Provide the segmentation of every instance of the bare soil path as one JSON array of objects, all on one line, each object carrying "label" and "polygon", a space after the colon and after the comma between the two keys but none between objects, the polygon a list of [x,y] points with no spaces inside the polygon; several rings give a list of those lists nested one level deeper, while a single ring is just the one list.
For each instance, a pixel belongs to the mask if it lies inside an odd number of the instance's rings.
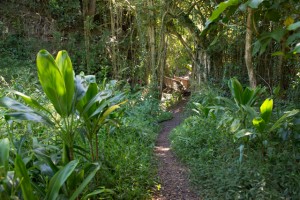
[{"label": "bare soil path", "polygon": [[162,123],[162,129],[157,139],[155,150],[155,154],[158,160],[158,174],[160,178],[161,190],[157,191],[152,200],[193,200],[200,199],[190,188],[188,177],[188,169],[179,162],[170,148],[170,142],[168,136],[172,129],[179,125],[183,119],[183,109],[187,101],[183,101],[170,110],[173,114],[173,119]]}]

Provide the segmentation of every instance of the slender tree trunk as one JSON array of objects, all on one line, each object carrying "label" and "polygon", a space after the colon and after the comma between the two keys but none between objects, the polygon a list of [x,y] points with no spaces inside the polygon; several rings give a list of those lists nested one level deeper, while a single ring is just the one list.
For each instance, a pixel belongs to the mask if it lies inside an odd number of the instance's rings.
[{"label": "slender tree trunk", "polygon": [[166,36],[165,32],[166,32],[165,22],[165,18],[167,13],[165,10],[166,9],[165,4],[162,4],[162,8],[161,18],[160,35],[159,34],[160,41],[158,45],[158,54],[157,58],[158,62],[157,64],[159,68],[159,83],[160,97],[161,97],[163,89],[164,72],[166,60],[166,55],[167,47]]},{"label": "slender tree trunk", "polygon": [[253,12],[252,8],[248,7],[247,9],[248,13],[247,18],[246,32],[245,47],[245,61],[247,69],[250,85],[252,88],[256,87],[257,83],[256,77],[255,75],[254,68],[252,62],[252,35],[253,31],[252,20]]},{"label": "slender tree trunk", "polygon": [[111,46],[111,59],[113,71],[113,76],[116,77],[117,75],[117,63],[116,46],[117,39],[116,28],[116,24],[115,20],[116,10],[114,6],[115,6],[115,0],[110,0],[110,10],[111,28],[111,42],[110,40]]},{"label": "slender tree trunk", "polygon": [[91,29],[91,25],[93,22],[93,18],[95,14],[96,8],[96,0],[83,0],[83,8],[84,26],[84,37],[85,45],[86,61],[87,73],[89,74],[91,73],[90,64],[90,47]]},{"label": "slender tree trunk", "polygon": [[150,82],[152,82],[154,81],[156,77],[155,72],[156,74],[156,53],[155,34],[155,25],[154,12],[152,11],[154,4],[153,5],[153,0],[148,0],[149,18],[148,33],[149,51],[150,52],[149,59],[149,66],[151,74],[150,75]]}]

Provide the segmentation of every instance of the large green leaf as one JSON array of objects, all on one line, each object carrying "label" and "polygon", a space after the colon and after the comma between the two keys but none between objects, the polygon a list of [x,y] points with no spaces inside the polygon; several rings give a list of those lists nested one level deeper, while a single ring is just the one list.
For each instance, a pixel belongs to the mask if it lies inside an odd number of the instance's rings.
[{"label": "large green leaf", "polygon": [[73,194],[70,198],[70,200],[75,200],[79,194],[80,194],[93,178],[96,174],[99,169],[100,169],[100,165],[99,164],[95,164],[95,166],[94,170],[91,171],[91,172],[83,181]]},{"label": "large green leaf", "polygon": [[228,85],[230,89],[231,93],[235,100],[237,104],[241,104],[242,102],[243,88],[239,81],[235,78],[231,78],[228,83]]},{"label": "large green leaf", "polygon": [[5,175],[8,170],[9,153],[10,147],[10,146],[8,138],[5,138],[0,140],[0,167],[3,166],[4,168],[4,169]]},{"label": "large green leaf", "polygon": [[242,105],[250,105],[250,103],[253,97],[254,91],[255,90],[248,88],[250,87],[246,87],[244,91],[243,90],[242,99]]},{"label": "large green leaf", "polygon": [[40,159],[38,160],[42,160],[47,163],[50,168],[51,168],[54,173],[55,173],[59,170],[58,168],[53,162],[50,156],[47,155],[42,152],[41,152],[38,148],[34,150],[35,155]]},{"label": "large green leaf", "polygon": [[56,110],[62,117],[66,117],[68,113],[67,98],[67,93],[65,84],[64,79],[54,59],[51,54],[47,51],[45,50],[41,50],[37,55],[37,66],[38,76],[43,89],[45,93],[50,100]]},{"label": "large green leaf", "polygon": [[273,107],[273,99],[266,99],[263,103],[260,108],[261,117],[267,124],[269,121],[272,113]]},{"label": "large green leaf", "polygon": [[206,23],[206,27],[207,26],[212,22],[218,18],[228,7],[236,5],[239,3],[239,0],[227,0],[227,1],[220,3],[217,7],[213,12],[211,16]]},{"label": "large green leaf", "polygon": [[22,112],[34,112],[34,110],[27,106],[15,100],[8,97],[1,97],[0,100],[0,106],[10,109]]},{"label": "large green leaf", "polygon": [[22,195],[25,200],[33,200],[37,199],[33,192],[31,182],[29,177],[28,172],[24,163],[22,159],[19,155],[17,155],[14,163],[15,165],[15,170],[16,176],[20,179],[20,183],[22,191]]},{"label": "large green leaf", "polygon": [[81,112],[84,113],[89,112],[90,108],[94,106],[95,103],[99,103],[103,100],[108,98],[112,95],[112,91],[110,90],[103,90],[105,91],[101,91],[96,94],[98,95],[95,95],[92,99],[88,99],[90,100],[88,101],[86,106],[85,106],[83,111]]},{"label": "large green leaf", "polygon": [[60,70],[62,77],[63,77],[66,89],[66,103],[68,114],[67,112],[68,115],[72,113],[73,112],[74,102],[73,104],[75,90],[74,75],[74,73],[70,57],[69,57],[67,52],[64,49],[63,51],[59,51],[55,60],[59,70]]},{"label": "large green leaf", "polygon": [[[94,98],[98,93],[98,87],[96,83],[90,83],[88,88],[86,92],[84,97],[78,102],[77,107],[78,111],[82,114],[83,114],[83,111],[88,102]],[[87,116],[89,116],[96,110],[98,106],[95,104],[93,104],[84,114]]]},{"label": "large green leaf", "polygon": [[54,125],[54,123],[48,118],[42,115],[40,115],[34,112],[14,112],[10,113],[6,113],[5,116],[7,121],[12,120],[17,120],[24,121],[22,120],[29,121],[30,121],[42,123],[49,125]]},{"label": "large green leaf", "polygon": [[34,99],[20,92],[16,91],[11,91],[15,94],[21,97],[25,103],[32,107],[37,109],[42,110],[50,114],[51,116],[51,112],[41,105]]},{"label": "large green leaf", "polygon": [[56,173],[51,179],[49,185],[48,191],[46,197],[47,200],[52,200],[57,199],[59,192],[62,186],[75,169],[79,162],[78,160],[74,160],[70,162]]}]

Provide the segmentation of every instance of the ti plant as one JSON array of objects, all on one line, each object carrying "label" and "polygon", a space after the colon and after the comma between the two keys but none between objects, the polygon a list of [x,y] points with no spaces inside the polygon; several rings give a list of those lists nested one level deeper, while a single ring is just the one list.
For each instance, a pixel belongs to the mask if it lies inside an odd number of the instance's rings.
[{"label": "ti plant", "polygon": [[49,52],[45,50],[41,50],[37,55],[37,68],[39,80],[44,92],[57,113],[52,113],[49,108],[41,105],[34,99],[20,92],[13,91],[13,93],[22,98],[27,105],[25,105],[15,100],[8,97],[4,97],[0,98],[0,105],[9,109],[10,111],[5,114],[6,120],[12,121],[13,120],[25,120],[39,122],[55,127],[59,130],[59,135],[62,139],[63,143],[63,163],[65,164],[74,159],[74,141],[75,131],[74,127],[75,123],[75,104],[78,99],[76,99],[75,90],[74,74],[71,61],[66,51],[60,51],[55,60]]},{"label": "ti plant", "polygon": [[222,116],[223,116],[218,127],[223,126],[227,127],[229,125],[231,132],[235,132],[241,128],[245,128],[251,125],[250,123],[247,123],[256,116],[256,112],[255,112],[254,108],[256,101],[261,94],[266,90],[260,87],[252,88],[247,87],[244,89],[239,81],[235,78],[231,78],[228,83],[228,84],[233,100],[225,97],[217,97],[219,104],[208,107],[216,112],[221,110],[223,112]]},{"label": "ti plant", "polygon": [[300,111],[296,109],[289,111],[285,112],[278,120],[274,121],[271,120],[271,117],[273,109],[273,99],[266,99],[262,104],[260,107],[260,111],[259,116],[255,117],[252,121],[252,124],[255,129],[250,130],[244,129],[243,129],[236,133],[236,137],[239,138],[247,136],[253,136],[253,135],[259,138],[259,140],[263,142],[268,140],[269,137],[271,133],[274,133],[279,130],[282,125],[291,121],[293,115],[294,116],[295,115]]},{"label": "ti plant", "polygon": [[[82,86],[87,85],[89,86],[83,90],[86,90],[85,94],[80,100],[76,106],[77,109],[83,122],[82,127],[83,125],[83,131],[88,141],[90,149],[91,157],[93,161],[99,160],[99,144],[97,135],[99,131],[107,121],[110,114],[117,109],[120,108],[120,104],[124,103],[125,101],[118,103],[123,99],[124,95],[123,93],[114,96],[112,90],[108,89],[100,90],[95,80],[95,76],[76,76],[76,82],[80,82]],[[87,82],[89,84],[83,84]]]},{"label": "ti plant", "polygon": [[[25,102],[24,104],[9,97],[0,97],[0,106],[6,108],[5,114],[5,118],[8,122],[13,121],[21,121],[23,120],[37,122],[45,124],[53,130],[57,132],[61,139],[63,144],[62,157],[62,166],[55,164],[49,156],[38,150],[34,150],[34,155],[51,169],[53,176],[47,177],[51,181],[44,188],[45,194],[38,184],[31,180],[26,165],[19,154],[16,154],[14,162],[14,179],[18,178],[20,183],[15,185],[20,185],[22,192],[23,199],[36,199],[34,194],[38,193],[46,199],[57,199],[59,195],[67,199],[76,199],[84,190],[96,174],[100,167],[100,163],[80,163],[80,159],[76,159],[74,148],[83,148],[75,144],[75,136],[78,131],[79,113],[84,125],[86,132],[86,136],[89,142],[91,149],[91,161],[98,161],[98,145],[97,134],[102,125],[106,122],[112,112],[120,106],[119,100],[124,96],[121,94],[114,96],[111,90],[100,91],[95,81],[94,76],[75,77],[71,61],[66,51],[60,51],[55,60],[50,53],[45,50],[41,50],[37,55],[37,70],[40,83],[44,92],[51,104],[50,106],[41,105],[38,101],[20,92],[11,91]],[[10,147],[8,138],[0,141],[0,196],[2,190],[9,191],[9,185],[1,183],[8,180],[8,154]],[[92,196],[98,192],[104,192],[101,190],[88,194],[88,196]]]}]

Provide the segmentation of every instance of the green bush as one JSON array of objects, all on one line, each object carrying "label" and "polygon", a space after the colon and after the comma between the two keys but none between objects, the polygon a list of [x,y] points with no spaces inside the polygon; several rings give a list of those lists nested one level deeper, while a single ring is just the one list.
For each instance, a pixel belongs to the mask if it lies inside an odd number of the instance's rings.
[{"label": "green bush", "polygon": [[[226,129],[217,128],[219,122],[220,116],[210,117],[205,117],[202,115],[192,115],[173,131],[170,136],[172,147],[181,160],[190,168],[190,175],[191,181],[201,196],[205,199],[299,199],[300,189],[299,185],[300,171],[300,165],[299,158],[300,152],[299,147],[300,143],[298,131],[299,131],[299,117],[280,128],[269,136],[267,141],[260,143],[255,142],[255,138],[249,143],[245,143],[244,138],[238,140]],[[205,93],[202,93],[192,99],[205,99]],[[283,141],[282,133],[286,136]],[[284,126],[290,127],[287,130]],[[290,123],[294,124],[292,127]]]}]

